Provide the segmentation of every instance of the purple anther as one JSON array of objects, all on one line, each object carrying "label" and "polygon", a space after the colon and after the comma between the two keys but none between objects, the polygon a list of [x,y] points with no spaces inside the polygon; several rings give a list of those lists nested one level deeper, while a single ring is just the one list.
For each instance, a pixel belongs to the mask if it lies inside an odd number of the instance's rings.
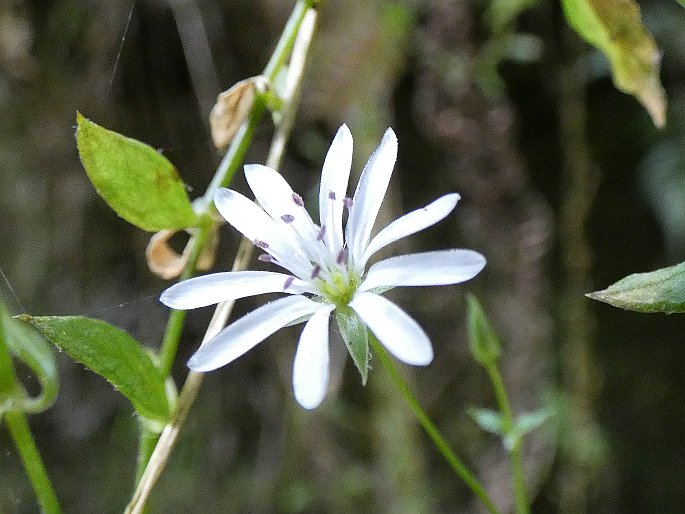
[{"label": "purple anther", "polygon": [[292,284],[294,281],[294,277],[290,276],[286,278],[283,288],[284,291],[288,289]]},{"label": "purple anther", "polygon": [[319,230],[318,234],[317,235],[317,240],[319,241],[323,240],[326,230],[326,228],[324,224]]},{"label": "purple anther", "polygon": [[274,262],[273,258],[268,254],[265,253],[260,255],[259,254],[258,259],[259,261],[264,262],[270,263]]},{"label": "purple anther", "polygon": [[257,239],[256,238],[253,242],[254,245],[258,247],[263,249],[267,249],[269,248],[269,244],[264,241]]},{"label": "purple anther", "polygon": [[285,223],[289,224],[293,222],[295,218],[293,215],[289,214],[285,214],[281,216],[281,218]]},{"label": "purple anther", "polygon": [[317,263],[314,267],[312,272],[310,278],[313,279],[317,278],[320,273],[321,269],[319,265]]},{"label": "purple anther", "polygon": [[334,191],[330,190],[329,189],[328,195],[328,199],[332,200],[336,200],[336,195]]},{"label": "purple anther", "polygon": [[347,263],[348,257],[348,252],[346,248],[343,248],[339,253],[336,259],[336,264],[341,265],[345,263]]},{"label": "purple anther", "polygon": [[352,207],[353,201],[351,198],[347,197],[345,197],[343,201],[343,204],[349,209]]},{"label": "purple anther", "polygon": [[303,207],[304,205],[304,203],[301,196],[296,193],[293,192],[292,197],[293,202],[299,207]]}]

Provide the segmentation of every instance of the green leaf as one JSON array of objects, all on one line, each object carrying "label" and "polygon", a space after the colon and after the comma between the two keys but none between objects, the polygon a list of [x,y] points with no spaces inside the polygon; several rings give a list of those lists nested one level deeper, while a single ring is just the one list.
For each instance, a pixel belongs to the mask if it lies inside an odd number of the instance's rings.
[{"label": "green leaf", "polygon": [[162,155],[150,146],[99,126],[77,113],[77,126],[76,135],[79,155],[90,180],[99,194],[118,215],[139,228],[149,231],[157,231],[165,229],[181,229],[193,226],[197,223],[197,216],[193,210],[184,185],[180,179],[174,166]]},{"label": "green leaf", "polygon": [[520,437],[538,428],[550,419],[555,413],[554,409],[547,407],[548,408],[543,408],[533,412],[525,413],[519,416],[514,423],[514,427],[513,431]]},{"label": "green leaf", "polygon": [[368,332],[366,326],[353,309],[349,307],[336,307],[336,320],[341,334],[351,356],[362,377],[362,384],[366,386],[369,368],[369,353]]},{"label": "green leaf", "polygon": [[472,407],[466,410],[468,413],[483,430],[499,435],[503,435],[504,430],[502,417],[500,413],[489,409]]},{"label": "green leaf", "polygon": [[659,78],[660,54],[652,37],[642,24],[638,5],[632,0],[561,0],[565,14],[569,23],[581,37],[604,53],[610,61],[614,83],[618,89],[636,97],[648,111],[655,125],[660,128],[665,124],[666,98]]},{"label": "green leaf", "polygon": [[6,318],[4,324],[6,342],[12,354],[30,368],[41,384],[41,391],[36,397],[30,397],[24,391],[16,406],[22,412],[33,413],[43,412],[52,406],[57,395],[59,387],[59,378],[54,349],[39,332],[15,319]]},{"label": "green leaf", "polygon": [[144,348],[134,339],[125,332],[100,320],[77,316],[55,316],[35,317],[21,314],[18,318],[32,325],[57,346],[79,362],[106,379],[119,391],[130,400],[137,412],[145,418],[163,422],[168,421],[170,409],[165,389],[165,378]]},{"label": "green leaf", "polygon": [[467,297],[467,331],[471,353],[476,361],[485,366],[491,365],[495,363],[499,357],[501,352],[499,339],[489,322],[480,304],[475,296],[469,294]]},{"label": "green leaf", "polygon": [[589,293],[586,296],[623,309],[646,313],[685,313],[685,262],[677,265],[646,273],[631,274],[603,290]]}]

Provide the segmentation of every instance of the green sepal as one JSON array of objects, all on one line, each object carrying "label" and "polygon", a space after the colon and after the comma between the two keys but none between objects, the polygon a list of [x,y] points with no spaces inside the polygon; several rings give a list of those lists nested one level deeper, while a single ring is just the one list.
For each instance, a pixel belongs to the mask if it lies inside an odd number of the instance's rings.
[{"label": "green sepal", "polygon": [[362,385],[366,385],[368,377],[369,365],[369,351],[368,332],[366,326],[354,310],[346,306],[340,306],[335,309],[337,324],[341,334],[354,363],[361,374],[362,380]]},{"label": "green sepal", "polygon": [[485,366],[494,365],[499,357],[501,352],[499,339],[487,318],[484,311],[475,296],[467,294],[467,330],[470,348],[472,355],[476,361]]},{"label": "green sepal", "polygon": [[605,289],[587,294],[589,298],[595,299],[623,309],[645,313],[685,313],[685,262],[676,265],[651,272],[632,274],[622,279]]},{"label": "green sepal", "polygon": [[167,422],[171,413],[165,385],[165,378],[143,346],[125,332],[101,320],[77,316],[53,316],[35,317],[26,315],[16,317],[36,328],[48,339],[72,358],[109,381],[118,391],[129,399],[138,413],[149,421]]},{"label": "green sepal", "polygon": [[632,0],[562,0],[563,9],[568,22],[579,35],[602,52],[610,62],[614,84],[620,90],[632,95],[639,100],[649,113],[655,125],[660,128],[665,124],[666,98],[659,76],[660,62],[660,53],[652,37],[642,24],[639,6]]},{"label": "green sepal", "polygon": [[141,142],[101,127],[77,113],[77,123],[76,138],[80,158],[90,180],[98,193],[117,214],[132,224],[144,230],[153,232],[165,229],[182,229],[194,226],[198,223],[198,218],[193,209],[184,185],[172,163],[153,148]]}]

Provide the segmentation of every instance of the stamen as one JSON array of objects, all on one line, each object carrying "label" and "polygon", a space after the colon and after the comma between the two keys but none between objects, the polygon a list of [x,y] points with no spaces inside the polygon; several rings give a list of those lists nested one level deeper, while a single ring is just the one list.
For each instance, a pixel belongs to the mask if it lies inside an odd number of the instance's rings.
[{"label": "stamen", "polygon": [[256,238],[253,242],[254,245],[258,247],[263,249],[267,249],[269,248],[269,244],[264,241],[257,239]]},{"label": "stamen", "polygon": [[258,260],[262,262],[272,263],[275,260],[268,254],[265,253],[258,256]]},{"label": "stamen", "polygon": [[283,287],[284,291],[288,289],[292,284],[294,281],[294,277],[290,276],[285,280],[284,286]]},{"label": "stamen", "polygon": [[293,202],[299,207],[303,207],[304,205],[304,203],[302,197],[296,193],[293,192],[292,197]]},{"label": "stamen", "polygon": [[339,253],[336,259],[336,263],[339,265],[346,264],[348,260],[348,252],[346,248],[343,248]]},{"label": "stamen", "polygon": [[328,198],[331,200],[336,200],[336,195],[334,191],[330,190],[329,189]]},{"label": "stamen", "polygon": [[352,198],[346,197],[345,197],[343,201],[343,203],[349,210],[352,206],[353,202]]},{"label": "stamen", "polygon": [[312,272],[310,278],[313,279],[317,278],[321,271],[321,268],[317,263],[314,267]]},{"label": "stamen", "polygon": [[324,224],[320,229],[318,233],[317,238],[318,241],[322,241],[326,231],[326,228]]},{"label": "stamen", "polygon": [[289,214],[285,214],[281,216],[281,218],[285,223],[289,224],[293,222],[295,218],[293,215]]}]

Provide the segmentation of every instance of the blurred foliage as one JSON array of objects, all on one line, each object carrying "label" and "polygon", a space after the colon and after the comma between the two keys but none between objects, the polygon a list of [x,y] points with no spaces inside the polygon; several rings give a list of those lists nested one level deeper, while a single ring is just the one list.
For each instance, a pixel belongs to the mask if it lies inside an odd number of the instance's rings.
[{"label": "blurred foliage", "polygon": [[[510,485],[504,450],[468,418],[466,405],[492,406],[490,389],[469,353],[465,330],[464,289],[477,292],[503,341],[503,372],[515,413],[551,403],[560,414],[555,443],[548,432],[531,435],[524,449],[530,489],[538,494],[533,512],[563,511],[563,452],[579,455],[579,469],[591,476],[577,512],[675,513],[684,511],[682,427],[685,423],[682,321],[675,317],[637,315],[598,304],[590,305],[596,329],[588,344],[596,393],[586,407],[602,431],[563,423],[572,403],[562,392],[568,379],[561,371],[570,325],[562,323],[568,284],[557,219],[571,192],[564,178],[560,118],[565,108],[560,67],[570,59],[583,70],[584,150],[590,155],[598,189],[586,227],[591,249],[591,282],[596,290],[636,271],[655,269],[685,259],[682,214],[685,60],[685,11],[676,2],[641,1],[642,19],[663,51],[662,80],[669,99],[669,125],[659,134],[639,104],[613,87],[606,62],[584,46],[578,55],[568,51],[568,30],[557,2],[485,2],[481,0],[327,0],[324,7],[293,140],[281,170],[303,195],[313,190],[329,140],[340,123],[347,122],[355,137],[355,173],[390,124],[400,140],[398,166],[381,218],[389,219],[455,189],[463,197],[454,215],[419,238],[399,243],[395,251],[460,246],[477,249],[489,258],[485,273],[465,287],[395,292],[431,335],[437,355],[432,367],[405,371],[422,403],[505,509]],[[0,3],[0,226],[0,265],[17,295],[7,297],[12,312],[100,317],[152,345],[160,340],[167,314],[156,298],[166,283],[148,273],[144,255],[148,236],[117,217],[93,191],[78,160],[72,125],[77,108],[107,127],[150,144],[181,169],[191,199],[204,189],[221,156],[213,149],[207,119],[214,94],[262,70],[292,5],[281,1],[206,0],[110,2],[11,0]],[[373,358],[367,388],[362,388],[355,367],[332,348],[332,392],[321,408],[311,413],[296,407],[289,389],[296,331],[285,331],[229,367],[208,376],[169,466],[153,496],[151,512],[478,512],[468,495],[432,448]],[[61,384],[55,407],[31,419],[35,435],[65,512],[121,512],[131,492],[137,435],[129,404],[100,378],[62,355],[58,360]],[[34,499],[4,430],[0,432],[0,512],[35,513]],[[209,312],[191,315],[175,373],[180,380],[207,323]],[[237,235],[223,229],[216,267],[227,268],[237,246]],[[264,123],[247,161],[263,162],[272,129]],[[501,36],[506,43],[484,69],[483,58]],[[33,374],[19,367],[20,378],[32,394]],[[235,315],[254,306],[246,299]]]}]

